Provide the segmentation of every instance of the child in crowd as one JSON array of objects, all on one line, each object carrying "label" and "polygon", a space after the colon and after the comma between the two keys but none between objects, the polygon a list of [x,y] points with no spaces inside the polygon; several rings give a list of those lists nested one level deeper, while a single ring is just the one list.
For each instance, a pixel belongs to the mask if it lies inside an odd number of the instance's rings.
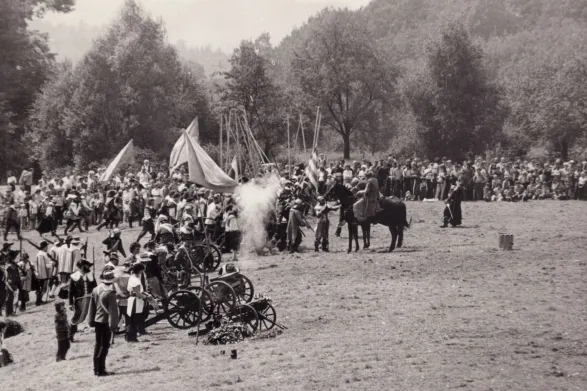
[{"label": "child in crowd", "polygon": [[21,204],[19,209],[18,210],[18,215],[20,222],[20,226],[22,230],[27,229],[28,229],[29,219],[28,211],[25,204]]},{"label": "child in crowd", "polygon": [[489,183],[486,183],[483,190],[483,198],[486,202],[490,202],[492,199],[491,189]]},{"label": "child in crowd", "polygon": [[56,335],[58,346],[56,357],[57,362],[64,360],[66,360],[66,355],[70,347],[70,328],[69,323],[67,317],[67,312],[65,302],[61,301],[57,301],[54,306],[56,311],[55,318],[55,323]]}]

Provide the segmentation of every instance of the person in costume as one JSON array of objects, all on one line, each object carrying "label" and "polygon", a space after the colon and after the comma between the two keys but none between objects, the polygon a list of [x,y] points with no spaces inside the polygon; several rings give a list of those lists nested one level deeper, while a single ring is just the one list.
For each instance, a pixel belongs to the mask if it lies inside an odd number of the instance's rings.
[{"label": "person in costume", "polygon": [[70,275],[74,272],[74,266],[81,258],[81,242],[79,237],[70,238],[66,239],[66,246],[61,246],[65,249],[63,259],[59,259],[58,270],[61,285],[63,290],[63,285],[69,284],[69,279]]},{"label": "person in costume", "polygon": [[44,294],[49,288],[49,280],[51,280],[54,263],[49,256],[47,252],[48,248],[48,241],[44,241],[39,244],[37,255],[32,263],[32,267],[34,271],[36,282],[35,286],[36,306],[43,304],[42,298]]},{"label": "person in costume", "polygon": [[21,251],[15,250],[10,250],[9,252],[7,265],[5,265],[6,277],[6,316],[12,316],[16,315],[14,308],[14,304],[15,298],[21,288],[21,283],[20,270],[16,262],[16,258]]},{"label": "person in costume", "polygon": [[116,193],[113,189],[107,193],[107,198],[104,205],[103,221],[97,226],[97,230],[100,231],[100,229],[106,226],[113,228],[116,223],[118,219],[118,213],[119,213],[116,202]]},{"label": "person in costume", "polygon": [[464,198],[464,191],[460,183],[456,183],[458,184],[452,186],[448,197],[445,202],[445,208],[443,214],[443,223],[442,228],[446,228],[449,224],[453,227],[460,226],[462,223],[462,214],[461,203]]},{"label": "person in costume", "polygon": [[143,274],[145,267],[143,263],[139,262],[131,266],[130,271],[131,276],[128,280],[127,289],[129,293],[127,312],[130,322],[126,336],[127,342],[138,342],[137,334],[141,331],[141,324],[143,321],[143,313],[147,304],[148,297],[145,293],[143,282]]},{"label": "person in costume", "polygon": [[122,266],[118,266],[113,269],[115,274],[116,280],[114,285],[116,292],[118,307],[120,316],[119,323],[117,330],[117,334],[120,333],[120,329],[124,326],[123,328],[125,336],[125,339],[128,343],[128,334],[130,330],[131,322],[127,312],[129,293],[127,289],[128,283],[130,276],[130,269],[133,263],[125,262]]},{"label": "person in costume", "polygon": [[141,222],[142,226],[142,230],[136,240],[138,243],[148,232],[151,236],[151,240],[155,240],[155,226],[154,219],[156,215],[156,211],[153,207],[153,199],[148,200],[148,206],[145,208],[145,212]]},{"label": "person in costume", "polygon": [[363,196],[364,203],[363,208],[363,215],[365,219],[375,216],[381,209],[379,203],[379,186],[377,180],[373,175],[372,171],[367,171],[365,175],[367,179],[365,189],[357,192],[357,196]]},{"label": "person in costume", "polygon": [[111,233],[102,243],[107,246],[107,251],[110,253],[114,253],[119,252],[122,256],[122,257],[126,258],[126,252],[125,252],[121,237],[121,232],[119,228],[115,228]]},{"label": "person in costume", "polygon": [[113,334],[117,327],[118,323],[118,307],[116,297],[116,292],[113,285],[115,281],[114,271],[109,270],[102,273],[100,277],[100,283],[92,292],[88,317],[88,324],[95,329],[95,344],[93,358],[93,368],[95,376],[108,376],[114,374],[106,370],[106,360],[112,340]]},{"label": "person in costume", "polygon": [[287,230],[289,215],[290,215],[289,192],[284,192],[280,197],[277,202],[275,214],[276,216],[276,230],[274,238],[274,241],[279,251],[284,251],[287,247]]},{"label": "person in costume", "polygon": [[303,205],[301,200],[296,199],[290,211],[290,215],[288,221],[287,231],[289,254],[299,252],[299,245],[301,244],[303,232],[301,231],[301,227],[309,227],[303,216],[301,212]]},{"label": "person in costume", "polygon": [[315,234],[315,242],[314,244],[315,252],[318,252],[321,244],[322,246],[322,250],[328,253],[329,249],[329,230],[330,224],[328,216],[328,212],[339,209],[337,207],[335,208],[329,207],[325,200],[322,196],[317,197],[318,204],[314,207],[318,221],[317,226]]},{"label": "person in costume", "polygon": [[171,224],[168,223],[168,217],[164,215],[160,215],[158,219],[157,228],[156,226],[155,242],[159,244],[175,244],[178,240],[178,238],[174,228]]},{"label": "person in costume", "polygon": [[[82,258],[76,264],[78,270],[71,275],[70,279],[68,297],[70,311],[74,312],[81,311],[82,313],[87,310],[76,307],[87,305],[90,303],[86,303],[82,300],[77,300],[90,295],[92,291],[97,285],[93,275],[91,273],[93,264],[89,261]],[[70,341],[74,343],[74,338],[77,331],[77,324],[72,324],[70,330]],[[79,319],[78,324],[84,321],[86,319]]]},{"label": "person in costume", "polygon": [[20,233],[21,227],[19,219],[18,210],[17,212],[16,206],[13,201],[7,209],[6,209],[4,217],[4,229],[5,227],[4,236],[4,240],[6,243],[8,234],[12,229],[14,229],[19,240],[21,238]]},{"label": "person in costume", "polygon": [[[67,235],[68,231],[74,231],[77,227],[81,233],[85,232],[81,226],[82,212],[81,199],[76,196],[71,201],[68,208],[66,215],[66,226],[64,230],[64,235]],[[71,195],[67,197],[71,197],[73,195],[69,194]]]},{"label": "person in costume", "polygon": [[19,310],[22,312],[26,311],[26,304],[29,302],[30,298],[29,292],[33,290],[34,282],[35,284],[34,275],[34,270],[28,254],[23,252],[21,261],[18,262],[17,265],[19,269],[21,277],[21,288],[19,292],[19,299],[20,305]]}]

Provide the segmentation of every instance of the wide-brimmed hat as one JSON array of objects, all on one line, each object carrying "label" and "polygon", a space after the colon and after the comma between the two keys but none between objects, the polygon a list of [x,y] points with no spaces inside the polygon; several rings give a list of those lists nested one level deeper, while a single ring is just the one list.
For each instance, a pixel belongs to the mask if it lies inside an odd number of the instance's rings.
[{"label": "wide-brimmed hat", "polygon": [[80,268],[84,265],[92,266],[93,264],[92,262],[84,258],[81,258],[76,264],[77,267]]},{"label": "wide-brimmed hat", "polygon": [[79,245],[81,242],[81,241],[80,237],[76,236],[77,237],[73,237],[71,241],[71,244],[75,245]]},{"label": "wide-brimmed hat", "polygon": [[113,268],[106,268],[102,273],[100,277],[100,281],[103,283],[107,284],[111,284],[115,282],[116,280],[115,274]]},{"label": "wide-brimmed hat", "polygon": [[13,243],[3,243],[2,246],[2,251],[4,251],[8,249],[15,244]]}]

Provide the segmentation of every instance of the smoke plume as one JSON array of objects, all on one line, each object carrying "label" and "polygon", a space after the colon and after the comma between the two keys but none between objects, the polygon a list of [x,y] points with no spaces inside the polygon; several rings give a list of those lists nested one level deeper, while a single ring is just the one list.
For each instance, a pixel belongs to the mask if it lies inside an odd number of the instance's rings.
[{"label": "smoke plume", "polygon": [[274,174],[258,178],[238,187],[236,194],[237,203],[239,207],[238,223],[242,233],[242,241],[241,248],[243,252],[262,251],[265,246],[267,241],[266,226],[269,222],[281,187],[280,178]]}]

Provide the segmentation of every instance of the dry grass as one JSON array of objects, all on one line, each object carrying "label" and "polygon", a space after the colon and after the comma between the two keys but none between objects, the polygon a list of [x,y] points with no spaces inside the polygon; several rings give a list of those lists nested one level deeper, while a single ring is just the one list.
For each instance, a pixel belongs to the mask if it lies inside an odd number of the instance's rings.
[{"label": "dry grass", "polygon": [[[576,202],[536,202],[519,204],[464,204],[465,228],[442,230],[438,228],[441,209],[440,203],[408,203],[408,210],[415,224],[406,234],[406,247],[393,254],[378,253],[388,245],[388,233],[379,227],[374,228],[374,251],[346,255],[346,239],[331,239],[331,254],[307,252],[300,256],[277,255],[244,260],[238,265],[254,283],[257,291],[267,293],[277,304],[278,320],[290,328],[277,338],[251,341],[236,345],[240,356],[236,361],[220,353],[225,347],[196,345],[194,339],[164,323],[155,326],[148,342],[128,346],[120,338],[110,353],[108,367],[118,374],[108,379],[92,377],[93,333],[81,334],[70,351],[68,362],[54,363],[56,344],[53,336],[52,305],[34,309],[18,317],[28,332],[7,341],[17,364],[0,370],[2,390],[126,389],[131,390],[262,390],[434,390],[458,388],[477,390],[587,390],[586,278],[587,204]],[[515,234],[514,252],[497,251],[498,233],[506,231]],[[91,234],[96,242],[106,234]],[[130,243],[125,231],[126,246]]]}]

